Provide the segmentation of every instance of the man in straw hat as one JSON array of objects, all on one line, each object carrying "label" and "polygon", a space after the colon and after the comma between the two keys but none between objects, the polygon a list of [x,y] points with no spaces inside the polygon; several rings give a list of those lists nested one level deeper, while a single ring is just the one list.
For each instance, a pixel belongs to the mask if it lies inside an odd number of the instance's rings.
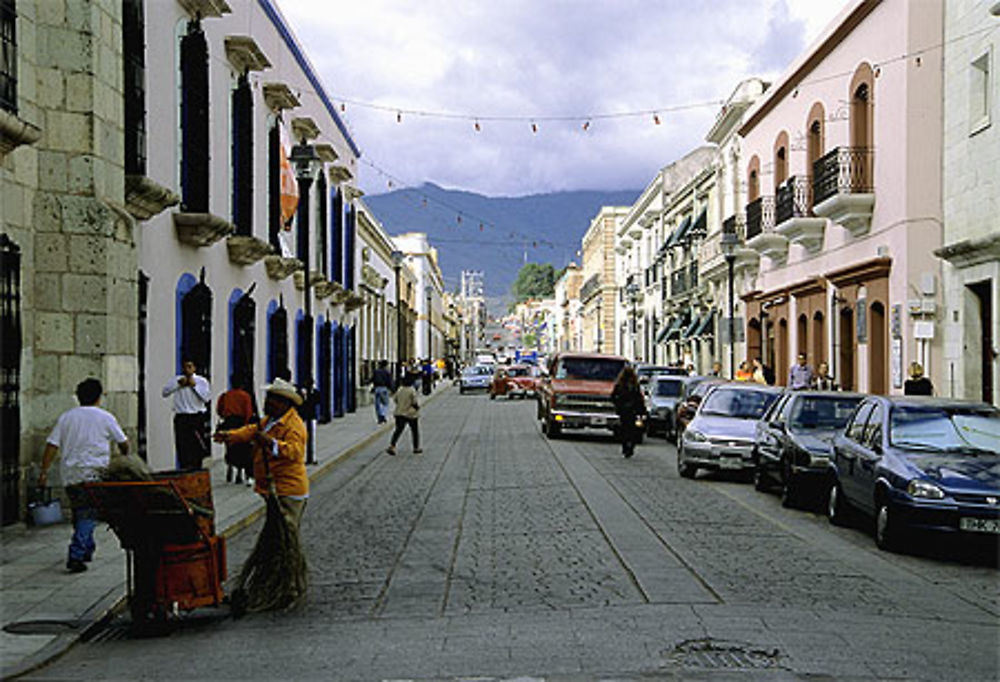
[{"label": "man in straw hat", "polygon": [[[285,556],[282,564],[290,574],[283,576],[280,591],[286,599],[274,593],[259,596],[271,601],[261,603],[250,590],[250,611],[284,607],[304,596],[306,585],[306,569],[298,536],[300,523],[309,493],[309,482],[305,465],[307,430],[295,407],[302,405],[303,398],[292,383],[277,377],[270,385],[265,386],[264,418],[258,423],[227,431],[217,431],[215,441],[228,444],[254,443],[254,479],[256,492],[269,499],[268,519],[258,541],[258,546],[276,548],[296,556]],[[271,526],[272,492],[291,537],[290,542],[270,543],[266,537]],[[261,561],[273,559],[262,552]],[[247,563],[255,562],[256,550]],[[243,574],[249,573],[246,565]]]}]

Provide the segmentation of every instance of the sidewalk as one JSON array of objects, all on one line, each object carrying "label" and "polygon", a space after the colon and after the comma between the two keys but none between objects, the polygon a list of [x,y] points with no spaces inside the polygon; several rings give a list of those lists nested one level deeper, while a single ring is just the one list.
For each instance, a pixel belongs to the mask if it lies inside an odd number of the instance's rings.
[{"label": "sidewalk", "polygon": [[[125,597],[125,552],[106,524],[99,524],[95,534],[98,549],[86,572],[71,575],[65,568],[67,549],[72,527],[68,521],[50,526],[33,527],[17,524],[1,529],[2,553],[0,557],[0,632],[0,674],[4,679],[24,673],[61,654],[111,611],[121,604]],[[357,411],[324,425],[317,425],[316,454],[318,464],[308,467],[310,479],[314,480],[377,439],[387,440],[393,421],[383,425],[375,423],[373,406],[358,406]],[[226,466],[220,457],[214,457],[210,466],[216,517],[216,533],[229,537],[255,521],[264,511],[264,502],[248,487],[225,482]],[[452,385],[450,381],[439,381],[431,400]],[[239,567],[230,565],[229,576],[238,572]],[[8,632],[8,628],[24,633]]]}]

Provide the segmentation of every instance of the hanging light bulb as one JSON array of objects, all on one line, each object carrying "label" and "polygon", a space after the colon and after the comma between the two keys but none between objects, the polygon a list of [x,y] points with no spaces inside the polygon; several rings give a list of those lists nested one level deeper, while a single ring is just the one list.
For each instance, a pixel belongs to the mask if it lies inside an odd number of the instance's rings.
[{"label": "hanging light bulb", "polygon": [[582,130],[585,131],[587,131],[588,130],[590,125],[590,121],[585,121],[582,126]]},{"label": "hanging light bulb", "polygon": [[345,112],[346,110],[346,104],[342,102],[340,105],[340,108],[341,112]]},{"label": "hanging light bulb", "polygon": [[474,124],[475,131],[477,132],[481,132],[481,126],[478,120],[476,120]]},{"label": "hanging light bulb", "polygon": [[390,190],[393,186],[393,183],[391,179],[387,181],[387,185]]},{"label": "hanging light bulb", "polygon": [[532,131],[533,133],[537,133],[538,130],[537,125],[535,122],[532,122],[531,125]]},{"label": "hanging light bulb", "polygon": [[655,125],[660,125],[661,123],[660,119],[657,113],[653,113],[653,118]]},{"label": "hanging light bulb", "polygon": [[462,221],[462,217],[460,213],[457,217],[457,221],[460,225]]},{"label": "hanging light bulb", "polygon": [[401,112],[397,112],[397,123],[401,123],[402,117]]},{"label": "hanging light bulb", "polygon": [[479,231],[482,232],[483,232],[484,228],[484,226],[482,222],[480,222],[479,225]]},{"label": "hanging light bulb", "polygon": [[425,197],[423,197],[422,202],[422,207],[427,207],[427,198]]}]

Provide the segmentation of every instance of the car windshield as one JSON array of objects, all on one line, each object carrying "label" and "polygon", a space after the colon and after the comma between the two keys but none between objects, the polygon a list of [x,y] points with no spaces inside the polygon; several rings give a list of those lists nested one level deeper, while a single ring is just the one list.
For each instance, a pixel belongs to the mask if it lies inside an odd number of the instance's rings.
[{"label": "car windshield", "polygon": [[724,416],[743,419],[759,419],[777,396],[776,392],[719,388],[709,394],[702,403],[701,414],[705,415]]},{"label": "car windshield", "polygon": [[463,370],[463,375],[468,376],[488,375],[491,374],[491,370],[489,368],[481,366],[473,366]]},{"label": "car windshield", "polygon": [[573,379],[607,381],[614,381],[625,365],[625,361],[621,360],[590,358],[564,358],[559,360],[555,375],[555,379]]},{"label": "car windshield", "polygon": [[861,396],[852,397],[808,396],[798,400],[792,407],[789,423],[792,430],[801,430],[818,429],[827,430],[843,428],[861,400]]},{"label": "car windshield", "polygon": [[1000,454],[1000,411],[986,408],[952,408],[912,406],[895,406],[892,410],[890,420],[890,441],[894,446],[910,449],[944,451],[982,451]]},{"label": "car windshield", "polygon": [[530,375],[529,369],[526,367],[511,367],[508,371],[508,376],[515,377],[524,377]]},{"label": "car windshield", "polygon": [[681,381],[659,380],[656,385],[655,395],[661,397],[677,397],[681,395],[683,385]]}]

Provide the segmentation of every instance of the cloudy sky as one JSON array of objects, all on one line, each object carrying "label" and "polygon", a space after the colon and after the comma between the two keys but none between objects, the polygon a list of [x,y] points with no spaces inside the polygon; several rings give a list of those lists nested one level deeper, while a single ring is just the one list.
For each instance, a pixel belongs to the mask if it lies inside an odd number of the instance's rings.
[{"label": "cloudy sky", "polygon": [[279,0],[280,6],[334,101],[345,104],[344,118],[363,153],[359,184],[370,195],[425,182],[492,195],[520,195],[571,189],[642,189],[660,168],[701,143],[718,109],[739,81],[749,76],[776,77],[846,4],[847,0],[424,0],[364,0],[347,4],[320,0]]}]

